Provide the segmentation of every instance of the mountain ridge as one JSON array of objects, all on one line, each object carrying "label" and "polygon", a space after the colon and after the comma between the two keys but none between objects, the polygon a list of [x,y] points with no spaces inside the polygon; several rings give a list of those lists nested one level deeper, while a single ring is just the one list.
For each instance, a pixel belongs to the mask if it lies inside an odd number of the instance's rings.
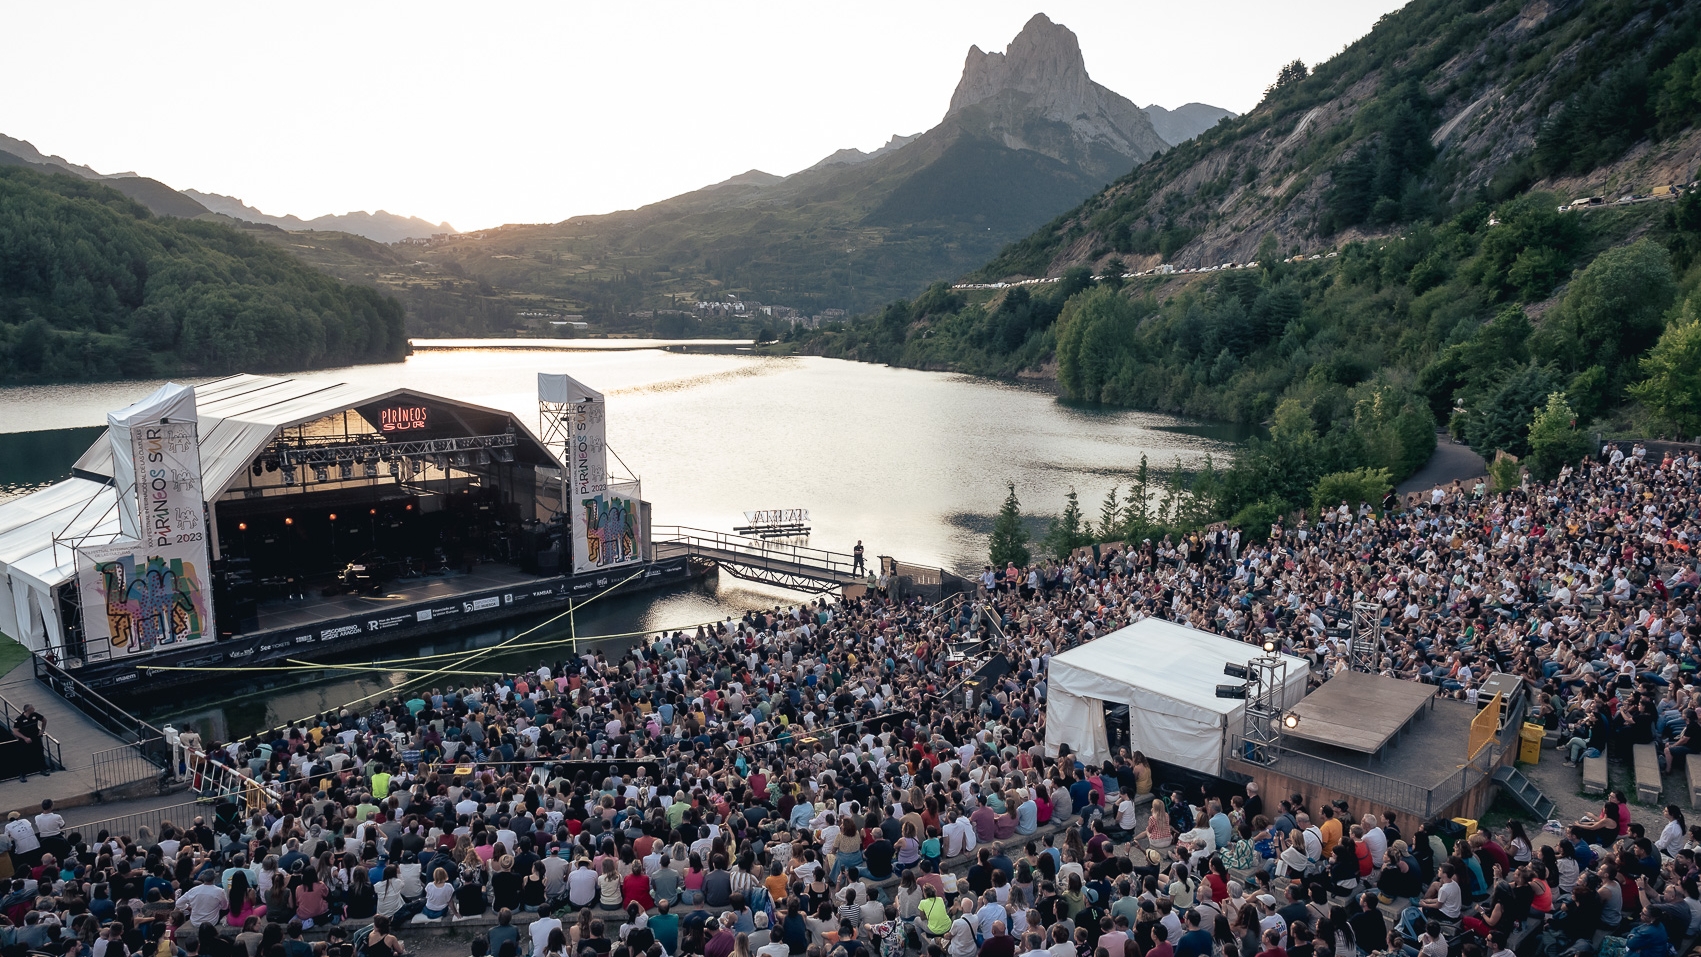
[{"label": "mountain ridge", "polygon": [[664,306],[731,295],[813,311],[828,307],[862,308],[916,291],[938,274],[965,271],[1170,144],[1156,133],[1147,114],[1127,98],[1090,80],[1076,37],[1068,28],[1036,14],[1000,54],[971,48],[949,108],[938,124],[916,135],[895,135],[877,150],[842,149],[786,176],[756,170],[630,210],[570,218],[554,224],[511,225],[433,246],[420,254],[429,261],[527,293],[557,295],[576,311],[613,320],[639,304]]},{"label": "mountain ridge", "polygon": [[457,232],[448,222],[434,224],[421,218],[390,213],[381,209],[374,212],[356,211],[340,214],[328,214],[306,220],[292,214],[277,216],[266,214],[236,197],[185,188],[182,192],[212,212],[251,222],[276,226],[291,231],[307,230],[348,232],[381,242],[392,243],[411,238],[426,239],[436,234]]}]

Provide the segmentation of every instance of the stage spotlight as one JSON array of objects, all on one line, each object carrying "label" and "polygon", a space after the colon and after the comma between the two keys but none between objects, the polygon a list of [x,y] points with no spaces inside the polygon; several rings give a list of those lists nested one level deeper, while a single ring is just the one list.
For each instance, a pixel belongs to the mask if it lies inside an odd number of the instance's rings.
[{"label": "stage spotlight", "polygon": [[277,458],[267,458],[265,461],[265,468],[267,472],[273,472],[277,471],[279,466]]},{"label": "stage spotlight", "polygon": [[1247,698],[1247,689],[1245,685],[1217,685],[1215,692],[1216,698],[1233,699],[1243,699]]},{"label": "stage spotlight", "polygon": [[284,521],[285,526],[292,526],[294,523],[294,518],[285,516]]},{"label": "stage spotlight", "polygon": [[414,505],[412,503],[408,503],[405,507],[405,511],[411,511],[414,509]]},{"label": "stage spotlight", "polygon": [[370,508],[369,511],[369,515],[376,515],[376,509],[374,508]]},{"label": "stage spotlight", "polygon": [[1270,638],[1266,638],[1261,646],[1266,654],[1273,653],[1277,650],[1277,644],[1275,640]]},{"label": "stage spotlight", "polygon": [[1282,719],[1282,723],[1285,728],[1290,729],[1296,728],[1299,722],[1299,716],[1295,713],[1290,711],[1285,714]]},{"label": "stage spotlight", "polygon": [[506,464],[515,462],[515,459],[512,450],[505,448],[499,448],[494,453],[496,460]]},{"label": "stage spotlight", "polygon": [[399,477],[400,469],[400,460],[394,459],[390,459],[388,463],[389,474],[393,478]]},{"label": "stage spotlight", "polygon": [[331,512],[333,513],[329,513],[328,517],[331,522],[335,522],[338,517],[337,513]]},{"label": "stage spotlight", "polygon": [[480,466],[488,466],[491,462],[491,457],[489,453],[481,450],[476,453],[476,464]]},{"label": "stage spotlight", "polygon": [[379,463],[375,458],[364,463],[364,473],[366,477],[371,478],[377,477],[379,473],[378,467]]},{"label": "stage spotlight", "polygon": [[1223,670],[1223,675],[1233,678],[1244,681],[1249,679],[1251,675],[1250,669],[1246,666],[1232,663],[1225,663]]},{"label": "stage spotlight", "polygon": [[353,478],[353,460],[341,460],[337,463],[341,480],[347,480]]},{"label": "stage spotlight", "polygon": [[314,480],[321,483],[328,481],[328,470],[326,466],[320,465],[313,466]]},{"label": "stage spotlight", "polygon": [[251,469],[252,474],[257,477],[263,475],[264,471],[264,466],[262,460],[258,458],[253,461]]},{"label": "stage spotlight", "polygon": [[244,522],[238,522],[238,530],[244,532],[248,529],[248,525]]},{"label": "stage spotlight", "polygon": [[470,464],[471,460],[467,452],[458,452],[454,454],[453,463],[455,467],[463,469],[467,468]]},{"label": "stage spotlight", "polygon": [[288,486],[294,486],[296,483],[296,471],[293,467],[283,468],[283,485]]}]

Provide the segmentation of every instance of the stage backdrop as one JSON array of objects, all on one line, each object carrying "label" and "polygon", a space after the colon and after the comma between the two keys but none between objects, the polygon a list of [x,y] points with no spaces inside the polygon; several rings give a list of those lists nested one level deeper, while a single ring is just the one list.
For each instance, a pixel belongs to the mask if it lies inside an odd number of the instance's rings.
[{"label": "stage backdrop", "polygon": [[573,535],[574,573],[581,574],[642,561],[641,483],[633,481],[611,485],[591,494],[582,494],[573,489],[574,530]]},{"label": "stage backdrop", "polygon": [[83,544],[76,549],[79,591],[89,659],[143,654],[212,639],[215,635],[194,389],[169,383],[138,403],[108,415],[121,534],[108,544]]}]

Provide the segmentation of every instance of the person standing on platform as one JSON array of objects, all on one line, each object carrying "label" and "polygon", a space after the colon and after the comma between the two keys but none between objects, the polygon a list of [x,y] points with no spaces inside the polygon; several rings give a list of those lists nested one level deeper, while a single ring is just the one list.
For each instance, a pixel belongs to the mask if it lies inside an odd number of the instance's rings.
[{"label": "person standing on platform", "polygon": [[37,763],[43,776],[51,776],[52,770],[45,747],[45,730],[47,726],[47,719],[36,711],[33,704],[26,704],[13,723],[12,731],[25,746],[24,773],[20,775],[20,781],[27,781],[29,771],[36,769]]},{"label": "person standing on platform", "polygon": [[864,547],[862,541],[858,540],[853,550],[853,566],[852,570],[853,574],[866,574],[866,568],[864,556]]}]

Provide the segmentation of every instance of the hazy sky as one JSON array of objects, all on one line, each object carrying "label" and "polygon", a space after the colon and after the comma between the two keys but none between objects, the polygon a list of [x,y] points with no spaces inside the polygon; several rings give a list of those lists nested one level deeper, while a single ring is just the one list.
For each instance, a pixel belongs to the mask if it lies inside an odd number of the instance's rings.
[{"label": "hazy sky", "polygon": [[755,168],[789,174],[842,147],[875,148],[893,134],[923,132],[942,117],[970,44],[1000,51],[1037,10],[1076,31],[1092,78],[1142,105],[1202,101],[1244,113],[1287,60],[1320,62],[1365,33],[1396,0],[1194,0],[1018,0],[806,2],[390,3],[88,3],[58,0],[46,3],[7,3],[0,17],[0,131],[103,172],[133,170],[181,188],[235,195],[270,214],[316,215],[379,208],[472,229],[512,222],[544,222],[642,205]]}]

